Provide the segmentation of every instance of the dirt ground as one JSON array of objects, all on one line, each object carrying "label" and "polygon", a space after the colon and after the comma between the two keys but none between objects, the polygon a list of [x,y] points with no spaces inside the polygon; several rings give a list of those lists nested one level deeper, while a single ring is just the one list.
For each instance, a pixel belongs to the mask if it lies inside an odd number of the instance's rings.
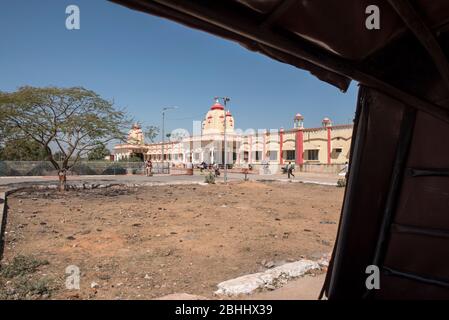
[{"label": "dirt ground", "polygon": [[[24,191],[15,193],[8,198],[9,207],[2,268],[16,269],[14,257],[27,257],[37,263],[14,277],[0,279],[0,289],[7,293],[5,298],[98,299],[150,299],[177,292],[184,292],[212,298],[217,283],[246,274],[262,271],[269,267],[304,258],[318,259],[322,254],[330,252],[335,238],[344,188],[297,183],[240,182],[231,184],[162,186],[125,189],[121,187],[60,193],[56,191]],[[65,270],[68,265],[78,266],[81,272],[80,290],[66,290],[65,285],[66,277]],[[24,280],[33,289],[23,297],[15,286],[23,285]]]}]

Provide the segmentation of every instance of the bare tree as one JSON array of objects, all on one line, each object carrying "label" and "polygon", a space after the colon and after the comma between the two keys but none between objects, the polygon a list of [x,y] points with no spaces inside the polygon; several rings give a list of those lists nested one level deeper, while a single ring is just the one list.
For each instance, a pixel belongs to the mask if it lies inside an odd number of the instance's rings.
[{"label": "bare tree", "polygon": [[144,134],[147,139],[152,143],[153,143],[155,139],[158,135],[160,130],[159,127],[151,125],[145,128]]},{"label": "bare tree", "polygon": [[[126,129],[129,125],[125,112],[114,107],[112,102],[106,101],[94,92],[80,87],[66,88],[47,87],[43,88],[29,87],[21,87],[18,91],[10,93],[0,93],[0,124],[4,129],[3,139],[15,138],[19,137],[32,139],[41,145],[45,151],[47,158],[58,172],[61,191],[67,189],[66,177],[67,173],[80,159],[85,157],[89,152],[100,145],[113,140],[124,140]],[[59,163],[55,158],[55,152],[59,155]]]}]

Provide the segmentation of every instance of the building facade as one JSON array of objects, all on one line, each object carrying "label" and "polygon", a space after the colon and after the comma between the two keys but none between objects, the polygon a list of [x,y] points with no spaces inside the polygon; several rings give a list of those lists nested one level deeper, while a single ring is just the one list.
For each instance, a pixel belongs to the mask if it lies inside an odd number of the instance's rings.
[{"label": "building facade", "polygon": [[[184,166],[189,163],[198,164],[204,162],[208,164],[223,164],[226,156],[226,163],[237,167],[249,164],[254,165],[265,163],[280,165],[291,162],[297,165],[316,164],[345,164],[349,159],[349,154],[353,125],[333,125],[330,119],[324,117],[321,128],[304,128],[304,118],[300,113],[296,114],[293,120],[293,128],[289,129],[263,130],[248,130],[244,132],[235,129],[235,122],[232,114],[216,101],[207,113],[201,124],[201,133],[196,135],[189,135],[173,138],[164,143],[157,143],[145,144],[143,133],[139,125],[135,124],[129,132],[127,143],[116,145],[114,149],[114,157],[116,161],[125,160],[136,156],[144,160],[150,159],[154,162],[169,162],[174,166]],[[225,138],[225,122],[226,124],[226,155],[224,142]]]}]

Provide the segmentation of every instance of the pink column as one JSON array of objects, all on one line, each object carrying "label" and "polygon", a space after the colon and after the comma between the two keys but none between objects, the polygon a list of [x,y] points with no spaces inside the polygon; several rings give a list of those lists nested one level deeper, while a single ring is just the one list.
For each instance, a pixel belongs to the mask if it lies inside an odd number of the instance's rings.
[{"label": "pink column", "polygon": [[296,132],[296,146],[295,150],[296,152],[295,157],[295,161],[296,165],[302,165],[304,161],[303,160],[303,154],[304,150],[303,143],[303,131],[302,129],[298,129]]},{"label": "pink column", "polygon": [[252,163],[252,137],[250,134],[248,138],[249,140],[249,150],[248,159],[248,163]]},{"label": "pink column", "polygon": [[283,140],[284,130],[281,128],[279,132],[279,142],[280,146],[279,150],[280,154],[280,164],[282,165],[284,163],[283,158]]},{"label": "pink column", "polygon": [[331,128],[329,125],[327,128],[327,163],[330,164],[331,164]]}]

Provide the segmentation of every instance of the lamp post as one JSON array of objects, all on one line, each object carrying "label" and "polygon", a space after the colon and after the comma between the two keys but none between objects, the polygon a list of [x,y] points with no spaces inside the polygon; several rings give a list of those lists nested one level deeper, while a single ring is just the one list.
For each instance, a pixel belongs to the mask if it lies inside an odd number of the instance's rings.
[{"label": "lamp post", "polygon": [[169,110],[177,109],[179,107],[175,106],[171,106],[167,107],[164,107],[162,110],[162,160],[162,171],[163,173],[164,161],[164,152],[165,134],[165,112]]},{"label": "lamp post", "polygon": [[223,175],[225,184],[227,181],[227,143],[226,132],[227,116],[226,105],[228,104],[226,103],[230,101],[230,98],[226,97],[215,97],[215,99],[219,99],[223,100],[224,106],[224,177]]}]

